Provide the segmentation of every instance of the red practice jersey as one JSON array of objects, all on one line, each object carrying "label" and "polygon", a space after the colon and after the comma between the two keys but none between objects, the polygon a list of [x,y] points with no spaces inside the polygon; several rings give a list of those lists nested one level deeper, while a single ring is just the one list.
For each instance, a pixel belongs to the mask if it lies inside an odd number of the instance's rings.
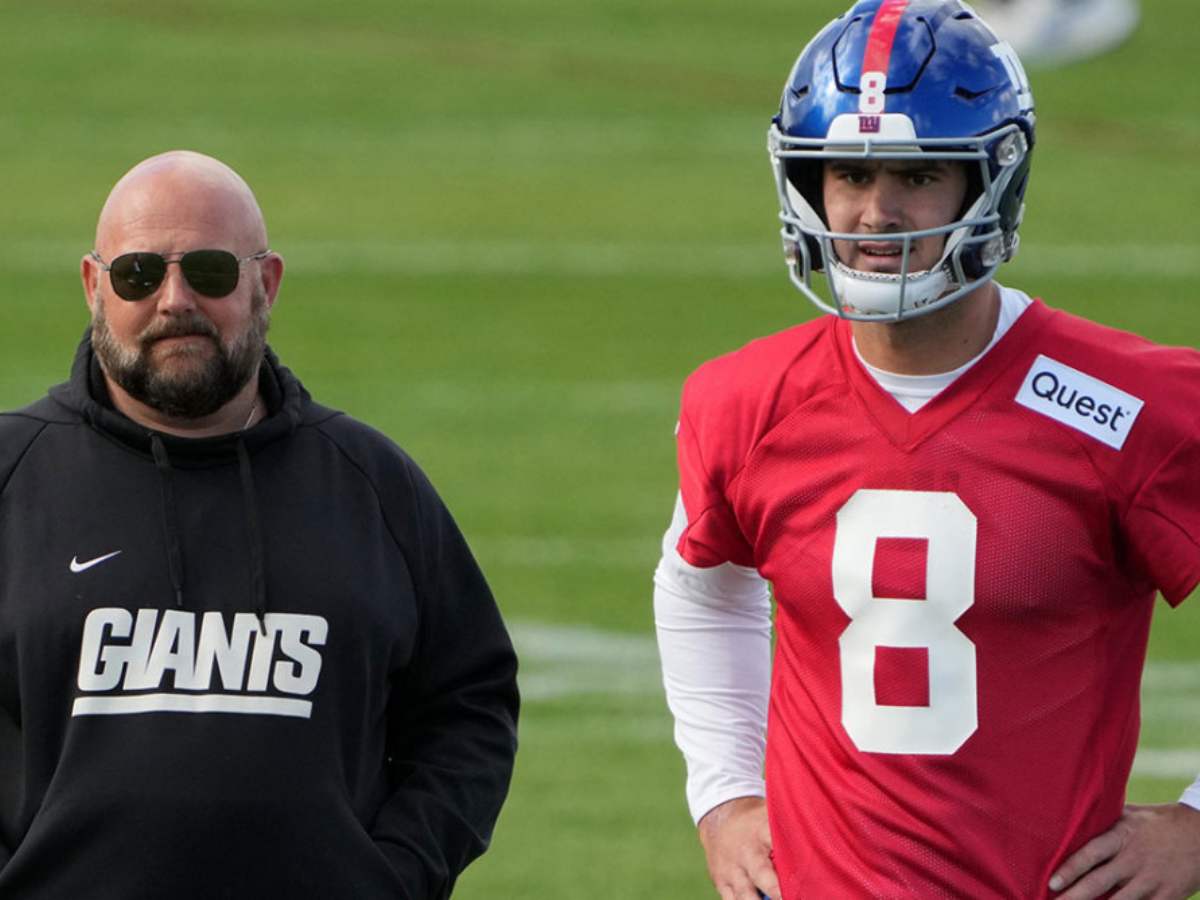
[{"label": "red practice jersey", "polygon": [[729,562],[755,568],[775,586],[777,641],[767,738],[767,801],[783,898],[1029,898],[1046,896],[1054,867],[1119,818],[1139,732],[1139,687],[1155,590],[1177,605],[1200,579],[1200,353],[1161,346],[1051,309],[1036,300],[987,354],[925,407],[911,415],[877,385],[855,357],[848,323],[829,316],[760,340],[700,368],[685,385],[678,440],[681,492],[688,523],[677,548],[684,561],[703,568]]}]

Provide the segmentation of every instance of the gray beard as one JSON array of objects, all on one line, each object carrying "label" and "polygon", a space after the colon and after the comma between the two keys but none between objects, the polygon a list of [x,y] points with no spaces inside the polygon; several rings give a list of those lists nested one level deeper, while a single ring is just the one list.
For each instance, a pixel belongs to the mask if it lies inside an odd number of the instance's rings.
[{"label": "gray beard", "polygon": [[[106,375],[135,399],[168,417],[176,419],[199,419],[214,413],[234,398],[258,371],[264,355],[269,316],[265,296],[260,289],[252,293],[250,321],[246,331],[227,346],[223,344],[213,324],[198,313],[154,323],[137,336],[134,348],[121,345],[110,332],[99,297],[94,304],[91,341],[93,349]],[[216,352],[205,356],[201,364],[176,372],[164,370],[154,362],[151,353],[153,343],[160,338],[201,334],[211,340]]]}]

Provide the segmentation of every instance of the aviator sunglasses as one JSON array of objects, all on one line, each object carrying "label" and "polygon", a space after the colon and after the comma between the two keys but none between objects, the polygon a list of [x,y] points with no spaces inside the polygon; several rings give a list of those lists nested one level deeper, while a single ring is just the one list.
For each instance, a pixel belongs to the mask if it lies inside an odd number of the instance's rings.
[{"label": "aviator sunglasses", "polygon": [[133,252],[120,255],[107,264],[94,249],[90,254],[109,275],[113,291],[125,301],[139,301],[155,293],[163,282],[168,264],[177,263],[190,287],[198,293],[211,298],[225,297],[234,291],[238,284],[241,264],[247,261],[265,258],[272,251],[266,250],[240,258],[228,251],[216,249],[198,249],[187,252],[176,258],[167,258],[155,252]]}]

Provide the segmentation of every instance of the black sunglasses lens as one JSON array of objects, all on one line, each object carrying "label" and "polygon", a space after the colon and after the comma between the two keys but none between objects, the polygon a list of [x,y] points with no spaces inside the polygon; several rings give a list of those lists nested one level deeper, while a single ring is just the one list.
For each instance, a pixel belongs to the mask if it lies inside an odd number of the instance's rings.
[{"label": "black sunglasses lens", "polygon": [[196,250],[184,254],[180,261],[182,271],[192,289],[205,296],[217,298],[226,296],[233,292],[238,283],[240,266],[238,258],[232,253],[224,250]]},{"label": "black sunglasses lens", "polygon": [[153,253],[130,253],[119,256],[113,260],[110,266],[110,278],[113,289],[118,296],[129,301],[141,300],[155,292],[162,282],[165,275],[166,263],[161,255]]}]

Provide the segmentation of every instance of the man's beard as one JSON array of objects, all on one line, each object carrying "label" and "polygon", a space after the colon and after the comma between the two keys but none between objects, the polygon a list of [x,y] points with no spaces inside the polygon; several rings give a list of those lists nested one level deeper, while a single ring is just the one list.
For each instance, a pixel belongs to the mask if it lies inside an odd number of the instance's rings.
[{"label": "man's beard", "polygon": [[[134,347],[127,347],[118,342],[108,327],[101,298],[95,298],[92,326],[92,346],[106,375],[135,399],[173,419],[198,419],[214,413],[235,397],[251,378],[256,376],[263,358],[269,317],[265,294],[257,287],[251,296],[251,315],[246,331],[226,346],[212,323],[197,312],[182,316],[156,320],[134,339]],[[199,335],[209,338],[215,351],[201,356],[189,348],[176,352],[193,358],[172,372],[169,359],[155,362],[152,346],[159,338]]]}]

